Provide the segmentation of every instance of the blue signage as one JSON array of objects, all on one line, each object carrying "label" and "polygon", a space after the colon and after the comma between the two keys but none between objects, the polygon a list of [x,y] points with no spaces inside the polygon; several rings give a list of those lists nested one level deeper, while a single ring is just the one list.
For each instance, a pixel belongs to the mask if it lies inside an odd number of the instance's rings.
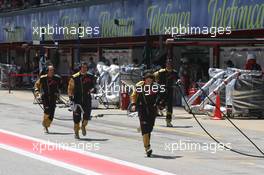
[{"label": "blue signage", "polygon": [[45,30],[45,40],[56,40],[75,39],[79,37],[87,38],[92,37],[111,37],[134,36],[141,36],[145,34],[145,29],[149,27],[151,35],[164,34],[167,27],[173,27],[183,26],[206,27],[231,27],[232,30],[245,29],[264,29],[264,0],[124,0],[122,1],[115,1],[105,4],[99,4],[88,6],[48,11],[28,12],[24,14],[15,16],[8,16],[0,17],[0,42],[14,42],[40,40],[42,31]]}]

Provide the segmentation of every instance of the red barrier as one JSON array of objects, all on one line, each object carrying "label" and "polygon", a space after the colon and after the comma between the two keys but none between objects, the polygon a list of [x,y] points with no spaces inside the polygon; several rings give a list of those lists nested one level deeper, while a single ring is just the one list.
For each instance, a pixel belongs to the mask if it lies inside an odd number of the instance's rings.
[{"label": "red barrier", "polygon": [[39,76],[36,74],[19,74],[13,73],[9,75],[12,77],[28,77]]}]

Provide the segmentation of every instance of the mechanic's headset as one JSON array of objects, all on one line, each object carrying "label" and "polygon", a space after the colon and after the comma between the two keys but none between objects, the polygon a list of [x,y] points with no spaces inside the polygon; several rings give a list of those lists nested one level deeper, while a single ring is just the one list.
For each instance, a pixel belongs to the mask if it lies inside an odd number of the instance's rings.
[{"label": "mechanic's headset", "polygon": [[86,65],[88,68],[88,63],[84,61],[83,61],[79,63],[78,64],[78,65],[79,71],[83,65]]}]

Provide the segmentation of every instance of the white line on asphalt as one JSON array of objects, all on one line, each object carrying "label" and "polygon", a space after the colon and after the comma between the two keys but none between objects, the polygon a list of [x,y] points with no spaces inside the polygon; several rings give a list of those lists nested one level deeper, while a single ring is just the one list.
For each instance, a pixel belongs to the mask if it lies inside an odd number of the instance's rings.
[{"label": "white line on asphalt", "polygon": [[[113,162],[118,164],[123,165],[134,168],[153,173],[161,175],[175,175],[175,174],[159,170],[141,165],[140,165],[130,162],[125,161],[110,157],[97,154],[91,152],[85,151],[79,149],[75,149],[70,147],[62,146],[59,147],[66,149],[64,150],[69,150],[75,152],[83,154],[97,158]],[[5,130],[1,129],[0,128],[0,132],[1,132],[13,135],[19,137],[40,142],[47,145],[58,145],[58,144],[50,142],[36,138],[20,134]]]},{"label": "white line on asphalt", "polygon": [[0,144],[0,148],[4,149],[5,150],[13,152],[24,156],[32,158],[38,160],[43,161],[43,162],[58,166],[59,167],[65,168],[78,173],[88,175],[102,175],[95,172],[75,166],[59,161],[52,159],[47,158],[43,156],[37,155],[30,152],[25,151],[8,145],[2,144]]}]

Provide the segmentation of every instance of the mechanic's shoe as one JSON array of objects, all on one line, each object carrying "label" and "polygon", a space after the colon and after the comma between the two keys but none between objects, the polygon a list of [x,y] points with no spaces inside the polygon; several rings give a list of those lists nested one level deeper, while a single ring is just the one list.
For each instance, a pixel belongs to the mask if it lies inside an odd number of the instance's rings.
[{"label": "mechanic's shoe", "polygon": [[152,153],[153,152],[151,148],[149,147],[146,151],[146,153],[147,157],[151,157]]},{"label": "mechanic's shoe", "polygon": [[80,139],[79,134],[80,133],[75,133],[74,139],[75,138],[76,139]]},{"label": "mechanic's shoe", "polygon": [[172,119],[171,121],[171,115],[167,115],[166,118],[166,126],[169,127],[173,127],[172,122],[171,124]]},{"label": "mechanic's shoe", "polygon": [[45,134],[49,134],[49,132],[48,127],[44,127],[43,129]]},{"label": "mechanic's shoe", "polygon": [[83,120],[81,128],[82,132],[82,135],[85,136],[86,136],[86,127],[88,123],[88,120]]},{"label": "mechanic's shoe", "polygon": [[169,127],[173,127],[172,123],[167,121],[167,122],[166,126]]},{"label": "mechanic's shoe", "polygon": [[83,134],[81,135],[86,136],[86,130],[85,126],[83,126],[81,127],[82,133]]},{"label": "mechanic's shoe", "polygon": [[80,129],[79,122],[78,124],[74,124],[74,127],[75,139],[80,139],[79,135],[79,131]]},{"label": "mechanic's shoe", "polygon": [[143,136],[143,140],[145,151],[147,155],[147,157],[150,157],[152,153],[152,150],[150,144],[150,133],[145,134]]},{"label": "mechanic's shoe", "polygon": [[49,115],[48,114],[44,114],[43,121],[42,120],[42,125],[44,129],[44,133],[48,133],[47,134],[49,133],[48,127],[50,126],[51,122],[50,118],[49,120]]}]

